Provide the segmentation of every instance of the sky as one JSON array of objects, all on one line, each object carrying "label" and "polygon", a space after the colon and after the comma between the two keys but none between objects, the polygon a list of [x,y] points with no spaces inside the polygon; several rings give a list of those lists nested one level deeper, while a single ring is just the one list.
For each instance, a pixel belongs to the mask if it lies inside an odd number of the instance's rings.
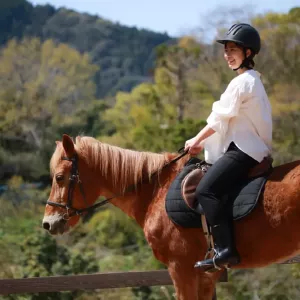
[{"label": "sky", "polygon": [[213,26],[213,21],[216,17],[222,23],[222,16],[226,18],[226,8],[244,9],[243,14],[236,12],[240,19],[241,23],[245,15],[265,13],[270,11],[286,13],[292,8],[300,5],[299,0],[223,0],[153,0],[149,1],[137,0],[27,0],[35,5],[40,4],[42,5],[48,3],[57,8],[64,7],[75,10],[79,12],[85,12],[128,26],[135,26],[140,29],[143,28],[159,32],[165,32],[174,37],[191,32],[200,28],[205,28],[208,26]]}]

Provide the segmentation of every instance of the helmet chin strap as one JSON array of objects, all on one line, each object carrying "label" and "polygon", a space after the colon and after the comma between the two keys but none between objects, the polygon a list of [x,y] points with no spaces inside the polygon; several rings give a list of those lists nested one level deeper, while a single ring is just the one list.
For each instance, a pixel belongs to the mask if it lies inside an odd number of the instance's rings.
[{"label": "helmet chin strap", "polygon": [[243,48],[244,55],[245,57],[241,64],[238,68],[237,68],[231,70],[236,71],[242,68],[252,69],[253,68],[249,67],[248,61],[251,59],[251,55],[250,54],[247,58],[246,49],[247,48]]}]

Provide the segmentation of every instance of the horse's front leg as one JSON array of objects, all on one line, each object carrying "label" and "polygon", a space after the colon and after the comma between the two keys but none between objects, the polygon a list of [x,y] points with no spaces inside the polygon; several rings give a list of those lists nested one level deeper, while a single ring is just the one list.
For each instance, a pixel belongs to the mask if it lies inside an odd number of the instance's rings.
[{"label": "horse's front leg", "polygon": [[177,263],[171,263],[168,268],[169,273],[173,281],[176,293],[176,300],[212,300],[214,296],[215,285],[216,277],[204,273],[194,269],[193,265],[189,266],[185,265],[180,265]]},{"label": "horse's front leg", "polygon": [[198,286],[198,298],[196,299],[207,300],[216,300],[217,298],[215,293],[216,289],[216,284],[218,279],[221,275],[223,273],[218,272],[214,273],[205,273],[198,270],[197,272]]}]

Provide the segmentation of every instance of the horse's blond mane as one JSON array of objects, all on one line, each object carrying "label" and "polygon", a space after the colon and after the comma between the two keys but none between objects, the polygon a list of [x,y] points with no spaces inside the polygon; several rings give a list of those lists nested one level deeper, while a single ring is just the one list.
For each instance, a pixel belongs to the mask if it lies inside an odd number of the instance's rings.
[{"label": "horse's blond mane", "polygon": [[[75,148],[79,158],[83,158],[87,164],[94,167],[95,171],[100,171],[103,177],[111,176],[111,180],[114,188],[116,188],[122,192],[124,192],[129,185],[136,184],[146,177],[146,175],[151,176],[152,173],[159,171],[168,160],[167,154],[161,154],[146,152],[141,152],[122,148],[103,143],[91,137],[80,137],[76,137]],[[50,165],[51,173],[54,174],[54,169],[62,158],[60,157],[65,156],[63,146],[57,148],[51,160]]]}]

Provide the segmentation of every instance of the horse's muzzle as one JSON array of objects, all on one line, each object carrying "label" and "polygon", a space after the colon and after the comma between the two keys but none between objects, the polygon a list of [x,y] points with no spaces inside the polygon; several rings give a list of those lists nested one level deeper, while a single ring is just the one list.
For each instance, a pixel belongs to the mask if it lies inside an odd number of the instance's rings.
[{"label": "horse's muzzle", "polygon": [[68,230],[67,221],[61,216],[55,215],[57,216],[45,216],[42,223],[43,228],[49,232],[49,233],[54,235],[57,234],[62,234]]}]

